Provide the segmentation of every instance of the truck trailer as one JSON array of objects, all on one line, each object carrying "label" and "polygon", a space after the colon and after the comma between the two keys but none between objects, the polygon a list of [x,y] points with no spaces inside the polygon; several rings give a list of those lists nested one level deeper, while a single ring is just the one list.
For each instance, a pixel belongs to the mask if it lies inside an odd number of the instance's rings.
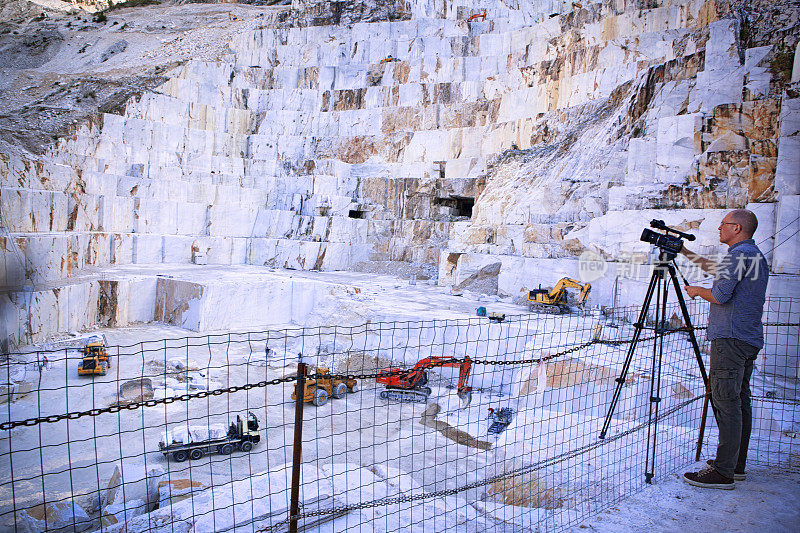
[{"label": "truck trailer", "polygon": [[235,450],[250,452],[254,444],[260,442],[260,437],[258,419],[252,412],[248,412],[247,422],[243,421],[241,416],[237,415],[235,423],[231,423],[227,430],[222,424],[214,424],[203,426],[181,426],[163,434],[159,443],[159,450],[166,457],[171,456],[177,462],[182,462],[188,459],[196,460],[201,458],[208,453],[219,453],[225,455],[229,455]]}]

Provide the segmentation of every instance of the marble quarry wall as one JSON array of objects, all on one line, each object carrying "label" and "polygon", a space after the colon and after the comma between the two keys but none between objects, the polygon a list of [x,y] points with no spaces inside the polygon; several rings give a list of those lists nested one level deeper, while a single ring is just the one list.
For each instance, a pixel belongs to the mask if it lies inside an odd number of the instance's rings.
[{"label": "marble quarry wall", "polygon": [[100,113],[39,155],[17,151],[0,154],[0,277],[5,278],[1,321],[11,342],[28,342],[51,333],[103,324],[159,319],[156,302],[169,298],[152,278],[119,274],[119,267],[160,264],[250,265],[322,271],[357,269],[368,263],[405,264],[420,278],[437,277],[440,285],[456,284],[488,264],[501,263],[497,294],[515,297],[567,275],[579,277],[579,256],[588,251],[608,262],[592,296],[596,304],[631,303],[643,279],[624,274],[645,260],[649,245],[638,241],[641,230],[653,217],[698,233],[700,253],[719,252],[715,228],[727,209],[749,206],[762,221],[757,237],[783,287],[797,291],[800,257],[796,233],[800,227],[800,88],[791,67],[798,41],[798,7],[791,2],[752,1],[747,8],[729,1],[610,0],[573,6],[572,2],[422,0],[331,3],[297,0],[289,17],[265,17],[262,27],[237,34],[218,61],[189,60],[165,73],[166,83],[127,102],[118,113]]}]

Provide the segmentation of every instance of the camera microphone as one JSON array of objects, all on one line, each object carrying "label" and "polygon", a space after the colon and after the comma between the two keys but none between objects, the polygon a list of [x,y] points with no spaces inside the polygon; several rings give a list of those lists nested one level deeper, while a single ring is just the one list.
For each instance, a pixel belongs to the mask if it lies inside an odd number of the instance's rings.
[{"label": "camera microphone", "polygon": [[649,225],[654,228],[663,230],[667,232],[673,233],[677,236],[685,239],[689,241],[693,241],[697,238],[694,235],[677,230],[666,225],[663,220],[652,219]]}]

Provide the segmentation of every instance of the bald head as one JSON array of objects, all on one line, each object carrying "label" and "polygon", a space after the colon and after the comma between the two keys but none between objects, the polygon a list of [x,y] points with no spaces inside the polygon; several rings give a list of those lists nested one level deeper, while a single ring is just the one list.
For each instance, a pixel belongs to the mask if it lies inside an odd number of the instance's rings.
[{"label": "bald head", "polygon": [[730,212],[727,217],[732,222],[740,225],[742,233],[747,239],[752,238],[757,228],[758,224],[757,217],[752,211],[745,209],[738,209]]}]

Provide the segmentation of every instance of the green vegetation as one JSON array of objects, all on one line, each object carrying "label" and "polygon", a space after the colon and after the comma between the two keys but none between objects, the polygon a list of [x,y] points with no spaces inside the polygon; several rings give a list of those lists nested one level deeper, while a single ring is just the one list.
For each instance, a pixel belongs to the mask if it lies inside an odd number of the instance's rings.
[{"label": "green vegetation", "polygon": [[778,51],[775,55],[770,64],[770,69],[774,76],[781,78],[782,81],[787,82],[791,79],[793,67],[794,54],[790,51]]}]

